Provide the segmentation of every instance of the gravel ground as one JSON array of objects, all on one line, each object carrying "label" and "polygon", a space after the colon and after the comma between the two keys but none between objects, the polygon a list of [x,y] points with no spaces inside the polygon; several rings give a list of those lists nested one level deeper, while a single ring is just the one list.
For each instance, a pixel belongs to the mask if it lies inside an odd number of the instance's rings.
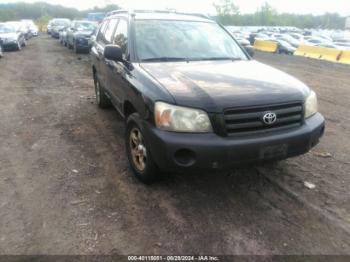
[{"label": "gravel ground", "polygon": [[[20,52],[7,52],[0,63],[0,254],[222,254],[350,254],[350,197],[349,193],[350,175],[350,112],[349,67],[330,63],[288,56],[257,53],[256,59],[285,71],[304,81],[318,93],[320,108],[327,120],[327,130],[322,142],[311,152],[303,156],[280,162],[276,165],[242,168],[228,172],[197,174],[166,174],[163,180],[150,186],[145,186],[132,177],[125,154],[124,141],[124,123],[115,110],[99,110],[94,101],[94,94],[88,55],[76,55],[46,35],[30,41],[27,47]],[[315,184],[316,189],[309,189],[304,186],[305,181]]]}]

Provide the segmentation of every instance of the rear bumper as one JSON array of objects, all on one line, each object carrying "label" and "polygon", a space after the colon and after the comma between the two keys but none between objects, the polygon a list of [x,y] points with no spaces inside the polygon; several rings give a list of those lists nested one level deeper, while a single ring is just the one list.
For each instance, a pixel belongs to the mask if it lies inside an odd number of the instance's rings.
[{"label": "rear bumper", "polygon": [[55,38],[59,38],[59,32],[55,31],[51,31],[51,36]]},{"label": "rear bumper", "polygon": [[325,124],[324,117],[319,113],[306,120],[304,124],[298,128],[262,134],[236,136],[234,137],[222,137],[215,134],[188,134],[168,132],[157,129],[147,122],[143,122],[143,129],[153,158],[157,164],[162,170],[223,169],[251,163],[257,163],[270,160],[278,160],[303,154],[307,152],[318,143],[324,132]]},{"label": "rear bumper", "polygon": [[84,38],[79,38],[75,40],[76,46],[77,48],[85,50],[89,50],[90,48],[90,43],[88,39]]}]

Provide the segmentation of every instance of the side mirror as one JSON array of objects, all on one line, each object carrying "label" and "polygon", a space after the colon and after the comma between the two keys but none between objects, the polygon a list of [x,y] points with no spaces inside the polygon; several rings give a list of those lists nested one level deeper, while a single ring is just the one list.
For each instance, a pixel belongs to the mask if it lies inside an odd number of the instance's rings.
[{"label": "side mirror", "polygon": [[109,60],[118,61],[122,62],[123,61],[122,50],[119,46],[115,45],[106,45],[104,49],[104,57]]},{"label": "side mirror", "polygon": [[253,57],[255,53],[254,48],[250,46],[246,46],[248,47],[245,47],[245,49],[250,56]]}]

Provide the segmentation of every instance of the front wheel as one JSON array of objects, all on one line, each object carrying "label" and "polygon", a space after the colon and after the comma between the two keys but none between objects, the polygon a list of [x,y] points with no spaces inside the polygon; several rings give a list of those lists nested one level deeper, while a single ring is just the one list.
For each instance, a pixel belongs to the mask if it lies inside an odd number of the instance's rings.
[{"label": "front wheel", "polygon": [[140,119],[139,115],[136,113],[134,113],[128,117],[127,122],[127,126],[125,140],[128,159],[133,173],[135,177],[144,183],[149,184],[157,180],[159,177],[160,172],[150,153],[149,146],[140,126],[138,123]]},{"label": "front wheel", "polygon": [[80,52],[80,50],[76,43],[74,43],[74,52],[77,54],[81,53]]},{"label": "front wheel", "polygon": [[19,51],[22,49],[22,46],[19,40],[17,43],[16,50]]}]

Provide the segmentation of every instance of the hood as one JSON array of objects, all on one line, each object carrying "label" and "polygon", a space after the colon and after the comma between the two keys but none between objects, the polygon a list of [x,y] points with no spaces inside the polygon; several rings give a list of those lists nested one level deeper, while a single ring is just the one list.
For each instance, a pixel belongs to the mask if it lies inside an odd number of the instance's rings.
[{"label": "hood", "polygon": [[2,39],[13,38],[17,38],[17,33],[13,32],[14,33],[0,33],[0,38]]},{"label": "hood", "polygon": [[62,25],[58,26],[54,26],[52,27],[53,29],[58,31],[63,29],[67,26],[63,26]]},{"label": "hood", "polygon": [[88,37],[92,35],[93,31],[79,31],[75,33],[75,36],[79,36]]},{"label": "hood", "polygon": [[276,69],[253,60],[248,61],[220,61],[200,62],[152,63],[142,63],[141,67],[146,71],[170,92],[178,105],[205,109],[207,112],[222,112],[225,108],[264,105],[300,101],[304,100],[309,91],[308,87],[298,80]]}]

